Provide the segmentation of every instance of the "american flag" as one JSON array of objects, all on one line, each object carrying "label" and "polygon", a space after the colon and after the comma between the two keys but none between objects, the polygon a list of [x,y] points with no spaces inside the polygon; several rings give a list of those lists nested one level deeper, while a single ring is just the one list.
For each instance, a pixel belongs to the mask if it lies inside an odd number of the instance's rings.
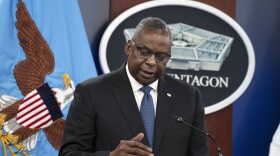
[{"label": "american flag", "polygon": [[49,126],[57,119],[62,117],[63,115],[49,86],[46,82],[44,85],[35,90],[34,90],[27,95],[22,101],[19,107],[17,115],[17,123],[25,127],[33,129],[37,129],[44,128]]}]

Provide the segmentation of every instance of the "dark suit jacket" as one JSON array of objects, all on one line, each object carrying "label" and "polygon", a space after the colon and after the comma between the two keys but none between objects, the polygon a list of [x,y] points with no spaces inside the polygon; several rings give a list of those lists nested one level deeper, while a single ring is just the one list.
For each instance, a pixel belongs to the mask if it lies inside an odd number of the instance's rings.
[{"label": "dark suit jacket", "polygon": [[[124,64],[121,68],[116,71],[85,81],[77,86],[75,92],[75,96],[68,114],[64,135],[63,143],[60,151],[60,155],[68,156],[87,155],[95,156],[96,155],[108,155],[110,151],[114,150],[121,140],[129,140],[142,131],[145,135],[145,130],[128,77],[126,72]],[[204,121],[204,109],[201,102],[200,94],[197,89],[186,83],[164,74],[159,80],[158,96],[156,112],[154,139],[154,147],[153,151],[156,156],[204,156],[208,155],[207,137],[200,133],[181,123],[175,121],[174,116],[181,116],[187,122],[192,124],[200,129],[205,130]],[[141,143],[149,145],[146,136]]]}]

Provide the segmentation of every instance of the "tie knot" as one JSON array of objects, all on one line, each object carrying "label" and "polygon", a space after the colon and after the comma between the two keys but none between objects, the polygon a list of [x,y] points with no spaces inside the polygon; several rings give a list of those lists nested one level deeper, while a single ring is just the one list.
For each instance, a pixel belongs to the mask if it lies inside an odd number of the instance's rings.
[{"label": "tie knot", "polygon": [[152,89],[150,86],[143,86],[140,90],[144,92],[145,94],[149,94]]}]

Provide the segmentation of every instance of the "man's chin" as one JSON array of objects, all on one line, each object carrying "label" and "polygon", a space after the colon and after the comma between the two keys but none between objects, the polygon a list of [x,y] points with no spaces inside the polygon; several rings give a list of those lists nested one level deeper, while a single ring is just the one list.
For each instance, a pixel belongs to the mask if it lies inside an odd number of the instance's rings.
[{"label": "man's chin", "polygon": [[153,76],[153,78],[146,78],[142,77],[138,80],[139,82],[140,83],[144,85],[148,85],[152,83],[156,80]]}]

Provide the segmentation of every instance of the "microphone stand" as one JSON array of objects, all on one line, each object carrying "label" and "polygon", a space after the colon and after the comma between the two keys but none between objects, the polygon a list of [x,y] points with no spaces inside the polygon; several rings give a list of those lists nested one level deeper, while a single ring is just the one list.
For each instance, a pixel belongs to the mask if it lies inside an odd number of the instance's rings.
[{"label": "microphone stand", "polygon": [[195,127],[188,123],[183,120],[182,117],[176,116],[175,117],[176,122],[181,123],[183,123],[196,130],[199,131],[199,132],[204,134],[208,136],[214,143],[215,144],[218,151],[218,156],[223,156],[221,148],[220,148],[218,143],[216,139],[211,135],[206,132],[205,132],[201,130],[196,127]]}]

